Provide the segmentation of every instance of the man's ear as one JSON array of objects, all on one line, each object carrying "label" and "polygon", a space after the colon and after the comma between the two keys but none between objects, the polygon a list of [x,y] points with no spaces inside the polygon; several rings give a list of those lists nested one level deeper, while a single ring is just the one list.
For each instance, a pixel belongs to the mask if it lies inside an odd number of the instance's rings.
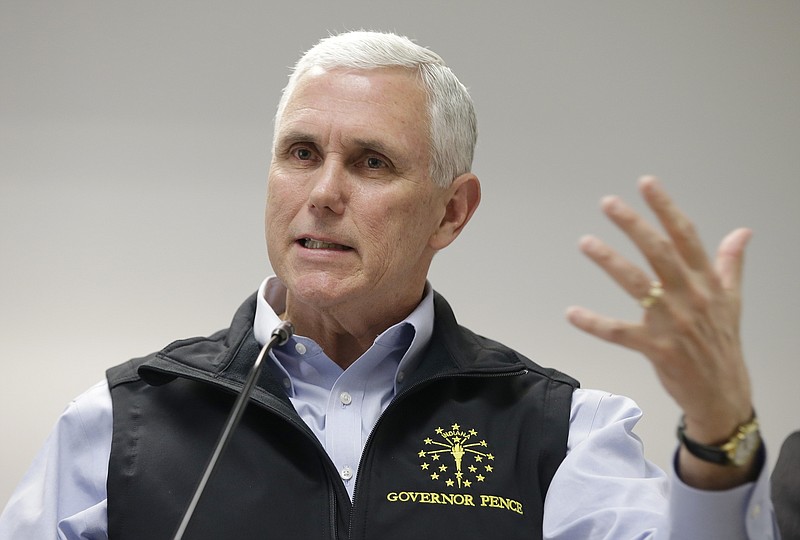
[{"label": "man's ear", "polygon": [[479,205],[481,197],[480,181],[473,173],[465,173],[455,178],[446,191],[447,202],[444,215],[437,229],[430,239],[430,246],[436,250],[440,250],[452,243],[470,219]]}]

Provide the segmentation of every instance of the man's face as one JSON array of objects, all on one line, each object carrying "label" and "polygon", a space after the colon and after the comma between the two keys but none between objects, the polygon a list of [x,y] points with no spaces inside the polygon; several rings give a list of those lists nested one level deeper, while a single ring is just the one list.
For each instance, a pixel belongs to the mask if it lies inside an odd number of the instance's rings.
[{"label": "man's face", "polygon": [[287,285],[291,299],[318,309],[343,306],[385,310],[387,306],[412,306],[419,302],[430,262],[436,250],[431,240],[445,213],[448,190],[435,186],[429,177],[429,143],[425,93],[409,73],[400,69],[353,71],[316,69],[302,76],[289,99],[277,129],[274,153],[269,175],[266,227],[269,258],[277,276]]}]

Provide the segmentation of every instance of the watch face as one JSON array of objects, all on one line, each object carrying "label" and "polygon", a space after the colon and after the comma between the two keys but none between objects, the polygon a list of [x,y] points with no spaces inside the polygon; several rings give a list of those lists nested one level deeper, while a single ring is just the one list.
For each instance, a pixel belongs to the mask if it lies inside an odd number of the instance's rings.
[{"label": "watch face", "polygon": [[760,441],[760,439],[758,431],[754,431],[746,434],[739,442],[731,458],[732,462],[737,466],[741,466],[747,463],[750,458],[757,449]]}]

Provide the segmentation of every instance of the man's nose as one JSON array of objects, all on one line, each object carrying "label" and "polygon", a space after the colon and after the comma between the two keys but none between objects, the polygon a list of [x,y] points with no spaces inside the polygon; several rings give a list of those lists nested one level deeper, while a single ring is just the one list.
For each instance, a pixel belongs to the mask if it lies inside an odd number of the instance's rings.
[{"label": "man's nose", "polygon": [[309,194],[309,205],[312,209],[321,210],[328,210],[336,214],[343,214],[347,199],[347,185],[348,181],[346,168],[343,164],[335,160],[327,160],[317,171],[314,177],[313,185]]}]

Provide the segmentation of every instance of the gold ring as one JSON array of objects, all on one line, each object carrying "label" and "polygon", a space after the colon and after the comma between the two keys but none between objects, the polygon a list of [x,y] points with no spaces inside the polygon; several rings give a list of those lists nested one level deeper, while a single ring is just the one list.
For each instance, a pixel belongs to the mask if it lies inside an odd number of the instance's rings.
[{"label": "gold ring", "polygon": [[658,303],[664,294],[664,290],[662,284],[658,281],[652,281],[650,284],[650,288],[648,291],[646,296],[642,297],[639,301],[640,305],[644,308],[647,309]]}]

